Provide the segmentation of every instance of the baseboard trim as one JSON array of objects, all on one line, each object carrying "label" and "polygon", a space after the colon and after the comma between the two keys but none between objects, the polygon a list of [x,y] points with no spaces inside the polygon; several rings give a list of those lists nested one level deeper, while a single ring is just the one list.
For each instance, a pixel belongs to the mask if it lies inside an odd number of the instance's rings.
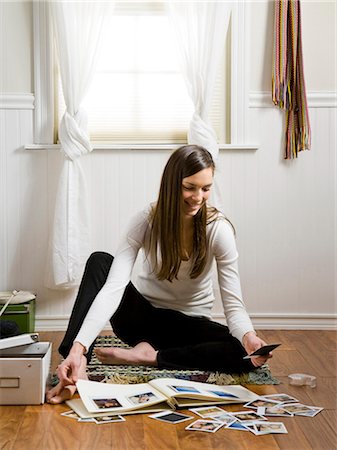
[{"label": "baseboard trim", "polygon": [[[337,314],[255,314],[250,314],[253,324],[256,329],[262,329],[266,330],[270,329],[289,330],[337,330]],[[213,319],[221,323],[225,323],[225,318],[223,314],[214,314]]]},{"label": "baseboard trim", "polygon": [[[65,331],[67,328],[70,316],[66,315],[45,316],[41,315],[37,315],[35,323],[35,331],[39,332],[40,331]],[[111,327],[109,323],[103,328],[111,331]]]},{"label": "baseboard trim", "polygon": [[[256,329],[303,330],[337,330],[337,314],[254,314],[253,312],[250,316]],[[70,316],[43,316],[41,315],[36,317],[36,331],[62,331],[66,330]],[[213,319],[218,322],[225,323],[225,318],[223,314],[214,314]],[[107,330],[111,330],[110,326],[108,323],[105,329]]]}]

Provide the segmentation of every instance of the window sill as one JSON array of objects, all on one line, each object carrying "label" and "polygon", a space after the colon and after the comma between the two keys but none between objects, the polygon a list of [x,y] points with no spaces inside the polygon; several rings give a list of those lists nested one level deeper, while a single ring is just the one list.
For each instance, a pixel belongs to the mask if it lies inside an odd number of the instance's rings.
[{"label": "window sill", "polygon": [[[93,150],[115,151],[122,150],[132,151],[141,150],[153,151],[168,150],[173,150],[184,144],[120,144],[106,143],[104,144],[96,142],[92,142]],[[258,144],[219,144],[219,151],[241,150],[254,151],[258,150],[259,146]],[[58,144],[30,144],[24,146],[25,150],[60,150],[62,145]]]}]

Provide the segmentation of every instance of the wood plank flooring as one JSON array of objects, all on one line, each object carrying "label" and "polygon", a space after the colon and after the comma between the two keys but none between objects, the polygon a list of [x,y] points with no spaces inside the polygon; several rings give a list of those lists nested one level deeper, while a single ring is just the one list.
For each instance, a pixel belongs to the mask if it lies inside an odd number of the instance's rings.
[{"label": "wood plank flooring", "polygon": [[[258,394],[285,393],[295,396],[299,401],[309,405],[324,407],[324,410],[315,417],[273,418],[284,423],[288,431],[288,435],[277,435],[255,436],[248,432],[220,429],[216,434],[185,431],[186,423],[172,425],[153,420],[144,414],[126,416],[126,422],[97,425],[90,423],[78,423],[59,414],[68,409],[66,405],[53,406],[46,404],[39,406],[0,406],[0,448],[4,450],[82,450],[86,449],[143,450],[206,450],[225,449],[274,450],[279,449],[292,450],[321,449],[332,450],[337,449],[337,440],[336,341],[337,333],[332,331],[259,331],[260,336],[268,342],[281,342],[282,346],[276,350],[270,364],[273,375],[282,382],[278,386],[246,386]],[[288,382],[288,373],[310,373],[317,377],[317,388],[291,386]],[[59,362],[57,347],[64,333],[58,332],[40,333],[40,339],[53,342],[53,370]],[[225,406],[229,410],[241,410],[242,406]]]}]

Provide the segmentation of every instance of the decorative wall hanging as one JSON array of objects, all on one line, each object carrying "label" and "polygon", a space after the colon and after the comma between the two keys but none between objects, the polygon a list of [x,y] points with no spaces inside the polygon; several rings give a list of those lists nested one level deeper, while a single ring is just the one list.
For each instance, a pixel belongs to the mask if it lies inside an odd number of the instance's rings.
[{"label": "decorative wall hanging", "polygon": [[275,0],[275,30],[273,64],[272,83],[272,98],[275,105],[286,111],[285,155],[285,159],[289,159],[297,157],[299,152],[303,150],[309,150],[311,146],[311,133],[306,94],[303,65],[302,40],[301,17],[301,9],[300,0]]}]

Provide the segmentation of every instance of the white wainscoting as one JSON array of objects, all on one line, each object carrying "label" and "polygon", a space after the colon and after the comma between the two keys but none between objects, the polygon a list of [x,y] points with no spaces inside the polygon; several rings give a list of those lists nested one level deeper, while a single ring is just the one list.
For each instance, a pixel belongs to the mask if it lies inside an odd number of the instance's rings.
[{"label": "white wainscoting", "polygon": [[[232,149],[221,151],[217,168],[227,215],[232,219],[236,227],[242,285],[247,308],[257,328],[336,329],[336,203],[336,119],[335,94],[323,100],[321,106],[316,102],[310,108],[313,139],[311,151],[302,152],[296,161],[283,161],[283,114],[274,107],[266,108],[261,104],[264,94],[260,94],[259,101],[250,99],[249,140],[261,144],[257,151]],[[75,296],[75,290],[53,291],[44,287],[43,281],[49,231],[52,221],[56,187],[63,156],[56,150],[25,151],[22,146],[33,143],[33,98],[31,94],[17,95],[15,99],[12,95],[0,95],[0,290],[27,289],[37,292],[37,330],[65,330]],[[114,252],[121,232],[132,214],[156,198],[161,173],[170,151],[151,152],[144,150],[97,150],[82,159],[88,180],[92,217],[92,249]],[[223,321],[220,303],[218,299],[214,309],[214,319]]]}]

